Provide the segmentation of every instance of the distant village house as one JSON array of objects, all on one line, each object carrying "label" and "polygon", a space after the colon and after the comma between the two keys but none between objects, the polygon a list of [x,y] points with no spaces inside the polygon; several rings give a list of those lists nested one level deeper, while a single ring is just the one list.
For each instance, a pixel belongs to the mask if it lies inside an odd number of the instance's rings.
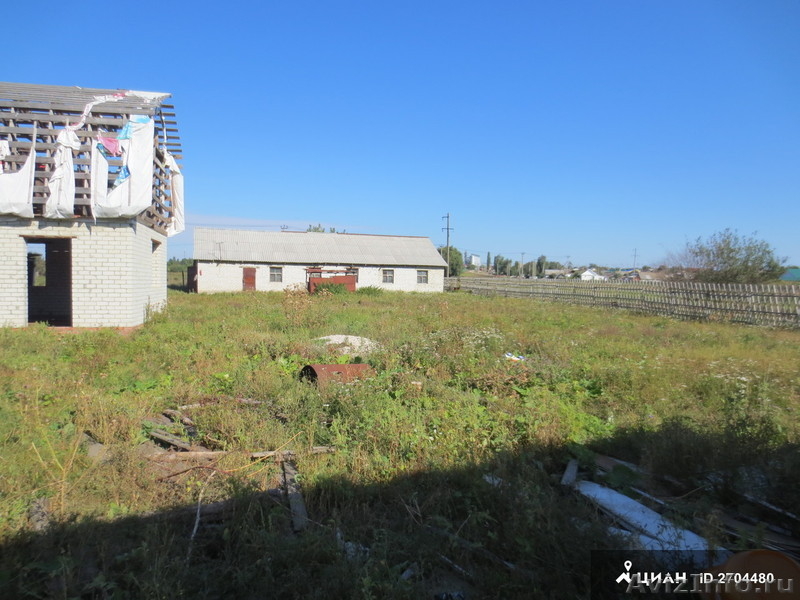
[{"label": "distant village house", "polygon": [[581,273],[580,277],[581,281],[604,281],[608,278],[604,276],[591,269],[588,269],[582,273]]}]

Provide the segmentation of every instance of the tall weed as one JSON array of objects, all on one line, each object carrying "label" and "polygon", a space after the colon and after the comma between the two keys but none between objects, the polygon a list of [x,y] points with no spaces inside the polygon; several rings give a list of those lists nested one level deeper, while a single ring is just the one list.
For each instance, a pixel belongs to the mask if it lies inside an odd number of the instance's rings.
[{"label": "tall weed", "polygon": [[[632,460],[655,474],[671,475],[704,490],[698,511],[730,502],[745,484],[788,511],[797,500],[791,483],[797,466],[800,334],[723,324],[691,323],[505,298],[392,293],[310,296],[303,289],[279,293],[200,295],[170,293],[170,307],[128,336],[109,331],[61,334],[42,326],[0,331],[0,538],[4,551],[0,571],[15,574],[15,595],[82,597],[213,597],[284,594],[288,597],[431,597],[444,556],[476,574],[474,596],[523,597],[580,597],[586,594],[586,551],[607,544],[601,523],[580,503],[562,495],[556,485],[569,454],[579,454],[589,466],[592,449]],[[205,469],[192,468],[182,474],[142,456],[149,447],[146,421],[182,404],[196,425],[198,443],[235,452]],[[304,364],[343,361],[313,339],[335,333],[363,335],[379,343],[380,349],[362,358],[376,370],[375,377],[319,387],[297,380]],[[293,448],[313,526],[303,537],[290,537],[286,508],[255,493],[277,485],[279,466],[266,461],[251,463],[244,452]],[[234,499],[232,513],[216,526],[204,522],[190,541],[200,491],[204,501]],[[51,533],[30,534],[28,513],[43,497],[51,502]],[[489,554],[535,574],[536,586],[507,573]],[[89,457],[84,432],[106,447],[102,460]],[[369,555],[350,561],[341,547],[369,547]],[[335,454],[310,455],[311,445],[335,445]],[[416,574],[401,585],[399,575],[412,565]],[[561,568],[573,577],[560,580],[553,574]],[[505,353],[526,358],[510,362]]]}]

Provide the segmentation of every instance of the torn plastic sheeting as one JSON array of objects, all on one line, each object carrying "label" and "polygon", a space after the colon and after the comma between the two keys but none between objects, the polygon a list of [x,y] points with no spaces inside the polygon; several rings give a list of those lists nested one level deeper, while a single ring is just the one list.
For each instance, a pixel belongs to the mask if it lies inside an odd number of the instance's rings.
[{"label": "torn plastic sheeting", "polygon": [[167,230],[168,237],[176,235],[184,231],[185,227],[184,190],[184,182],[182,173],[173,155],[166,151],[165,154],[166,163],[170,174],[170,200],[172,211],[172,219],[168,225]]},{"label": "torn plastic sheeting", "polygon": [[75,194],[75,180],[73,152],[79,150],[81,145],[78,137],[73,130],[62,129],[56,140],[57,148],[54,157],[55,167],[48,182],[49,196],[44,207],[43,214],[46,218],[59,219],[73,219]]},{"label": "torn plastic sheeting", "polygon": [[143,100],[147,105],[161,100],[168,97],[171,94],[155,92],[132,91],[122,91],[109,95],[95,96],[92,101],[86,104],[78,122],[66,125],[66,129],[74,131],[83,127],[88,116],[97,105],[109,102],[115,102],[126,98],[137,97]]},{"label": "torn plastic sheeting", "polygon": [[11,214],[26,218],[33,218],[33,203],[34,179],[36,156],[36,127],[33,126],[31,136],[31,149],[22,167],[17,172],[0,173],[0,214]]},{"label": "torn plastic sheeting", "polygon": [[[92,214],[96,218],[134,217],[149,207],[152,202],[151,193],[154,151],[152,141],[154,133],[154,121],[143,115],[136,115],[125,126],[118,136],[124,154],[123,171],[129,170],[130,176],[118,179],[118,184],[111,190],[107,190],[108,174],[108,161],[98,149],[97,140],[93,140],[91,164],[91,192]],[[131,135],[122,135],[126,130]]]}]

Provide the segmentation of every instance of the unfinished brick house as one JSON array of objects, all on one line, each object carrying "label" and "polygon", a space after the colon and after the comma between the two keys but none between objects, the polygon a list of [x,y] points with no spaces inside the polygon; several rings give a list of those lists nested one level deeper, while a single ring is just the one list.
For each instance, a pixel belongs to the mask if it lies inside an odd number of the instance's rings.
[{"label": "unfinished brick house", "polygon": [[22,84],[0,82],[0,291],[0,326],[23,326],[35,322],[77,327],[123,327],[141,325],[150,313],[161,309],[166,304],[166,238],[183,230],[183,181],[178,162],[182,157],[173,106],[165,102],[171,95],[160,93]]}]

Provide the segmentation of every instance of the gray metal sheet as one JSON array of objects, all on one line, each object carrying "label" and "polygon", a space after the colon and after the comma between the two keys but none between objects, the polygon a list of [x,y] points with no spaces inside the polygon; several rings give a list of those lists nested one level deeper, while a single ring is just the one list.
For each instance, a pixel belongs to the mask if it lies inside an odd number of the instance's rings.
[{"label": "gray metal sheet", "polygon": [[307,232],[266,232],[242,230],[203,228],[197,227],[194,231],[194,257],[196,260],[280,264],[337,265],[401,266],[416,266],[445,267],[446,263],[440,255],[429,238],[423,237]]}]

